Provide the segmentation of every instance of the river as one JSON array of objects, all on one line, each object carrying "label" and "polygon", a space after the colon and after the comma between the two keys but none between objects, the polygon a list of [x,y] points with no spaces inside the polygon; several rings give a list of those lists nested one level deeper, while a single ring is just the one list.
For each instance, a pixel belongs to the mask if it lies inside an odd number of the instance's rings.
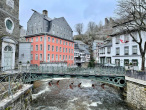
[{"label": "river", "polygon": [[[41,85],[33,90],[33,94],[32,96],[33,100],[31,106],[32,106],[32,110],[134,110],[130,108],[127,105],[121,98],[117,91],[113,88],[106,85],[105,85],[101,87],[101,83],[96,81],[81,79],[56,79],[50,79],[42,80],[39,82]],[[80,82],[82,86],[78,87],[78,85]],[[52,81],[51,84],[49,84],[47,83],[51,81]],[[57,84],[57,81],[59,80],[59,84]],[[92,87],[92,85],[93,84],[96,86]],[[73,85],[69,85],[72,83],[73,83]]]}]

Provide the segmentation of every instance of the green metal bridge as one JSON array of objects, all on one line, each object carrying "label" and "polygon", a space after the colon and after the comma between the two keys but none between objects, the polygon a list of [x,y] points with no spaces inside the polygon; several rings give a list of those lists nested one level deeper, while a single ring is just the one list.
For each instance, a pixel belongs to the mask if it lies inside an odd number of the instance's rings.
[{"label": "green metal bridge", "polygon": [[23,78],[23,82],[26,83],[28,83],[39,80],[50,78],[73,78],[84,79],[88,79],[100,81],[100,82],[114,85],[120,87],[124,87],[126,85],[125,76],[125,69],[122,67],[108,67],[100,66],[93,68],[78,68],[62,67],[40,66],[38,67],[32,66],[25,68],[22,69]]}]

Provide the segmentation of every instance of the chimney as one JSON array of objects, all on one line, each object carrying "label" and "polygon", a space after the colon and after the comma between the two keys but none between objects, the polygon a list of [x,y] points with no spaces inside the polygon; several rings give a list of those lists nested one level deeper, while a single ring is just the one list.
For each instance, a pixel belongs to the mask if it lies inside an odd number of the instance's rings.
[{"label": "chimney", "polygon": [[109,23],[109,21],[106,17],[105,19],[105,25],[108,25]]},{"label": "chimney", "polygon": [[48,11],[47,10],[43,10],[43,15],[48,16]]}]

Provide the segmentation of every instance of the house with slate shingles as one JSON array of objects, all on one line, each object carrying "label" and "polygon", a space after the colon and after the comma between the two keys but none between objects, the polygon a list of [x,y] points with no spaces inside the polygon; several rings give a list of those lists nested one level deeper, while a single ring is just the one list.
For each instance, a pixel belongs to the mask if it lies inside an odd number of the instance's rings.
[{"label": "house with slate shingles", "polygon": [[89,62],[90,58],[89,48],[88,45],[87,45],[81,41],[79,40],[74,40],[75,44],[74,45],[74,61],[75,65],[80,66],[82,66],[83,63]]},{"label": "house with slate shingles", "polygon": [[69,66],[74,64],[74,47],[73,36],[73,32],[71,28],[67,22],[64,17],[56,18],[52,19],[48,17],[48,13],[47,10],[43,10],[43,12],[42,14],[34,10],[33,10],[34,12],[27,23],[27,35],[25,36],[26,40],[26,41],[31,42],[31,64],[35,64],[40,65],[41,63],[60,62],[66,62],[68,65]]}]

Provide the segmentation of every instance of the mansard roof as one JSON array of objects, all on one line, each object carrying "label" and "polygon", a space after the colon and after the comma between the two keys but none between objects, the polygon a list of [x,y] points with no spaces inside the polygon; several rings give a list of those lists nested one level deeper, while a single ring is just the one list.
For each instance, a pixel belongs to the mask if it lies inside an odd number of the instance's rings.
[{"label": "mansard roof", "polygon": [[38,36],[45,35],[51,36],[57,38],[68,41],[75,43],[73,42],[75,41],[67,39],[57,36],[47,33],[49,32],[45,32],[43,33],[36,34],[24,36],[25,38],[29,38]]}]

